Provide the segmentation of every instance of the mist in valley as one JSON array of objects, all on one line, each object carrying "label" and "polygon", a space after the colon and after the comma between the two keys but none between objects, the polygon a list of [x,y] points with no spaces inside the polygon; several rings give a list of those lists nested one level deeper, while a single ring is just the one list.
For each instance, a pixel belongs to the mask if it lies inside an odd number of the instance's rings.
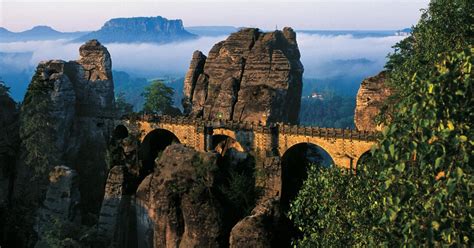
[{"label": "mist in valley", "polygon": [[[393,50],[390,48],[404,36],[363,37],[355,37],[349,34],[345,35],[327,35],[303,33],[298,33],[297,39],[301,53],[301,60],[305,68],[303,96],[308,95],[312,92],[330,89],[345,95],[354,95],[362,79],[375,74],[382,70],[386,60],[386,55]],[[205,36],[197,39],[183,42],[165,44],[143,43],[113,43],[105,44],[111,54],[114,71],[126,72],[132,79],[139,78],[143,80],[157,79],[164,79],[167,83],[171,82],[176,91],[180,90],[179,84],[188,69],[193,51],[199,50],[207,54],[214,44],[226,38],[226,36]],[[11,93],[15,100],[21,101],[37,64],[41,61],[53,59],[70,60],[75,60],[79,57],[78,50],[82,43],[71,43],[67,40],[48,40],[44,41],[29,41],[0,43],[0,77],[10,88]],[[116,89],[120,91],[124,82],[116,82]],[[135,91],[140,91],[139,87],[144,87],[142,82]]]}]

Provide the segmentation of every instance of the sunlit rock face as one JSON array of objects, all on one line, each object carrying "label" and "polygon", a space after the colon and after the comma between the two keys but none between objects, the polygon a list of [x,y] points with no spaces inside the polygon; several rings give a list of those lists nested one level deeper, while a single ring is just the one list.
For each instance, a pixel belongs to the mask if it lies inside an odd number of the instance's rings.
[{"label": "sunlit rock face", "polygon": [[198,51],[194,53],[189,70],[185,79],[183,104],[186,113],[192,116],[207,119],[218,119],[267,123],[268,122],[285,122],[296,123],[298,119],[302,87],[302,80],[303,66],[300,61],[300,54],[296,40],[296,33],[290,28],[266,33],[254,28],[245,28],[232,34],[225,40],[214,45],[207,58]]},{"label": "sunlit rock face", "polygon": [[384,103],[392,93],[392,90],[385,83],[387,78],[385,72],[382,72],[377,75],[373,77],[369,77],[362,82],[357,95],[356,102],[356,106],[354,118],[355,125],[358,130],[369,131],[380,131],[382,127],[377,125],[375,119],[380,112],[380,108],[382,107]]},{"label": "sunlit rock face", "polygon": [[78,183],[79,190],[82,196],[79,206],[84,215],[97,214],[100,208],[106,176],[106,148],[110,133],[109,125],[112,121],[114,110],[114,89],[111,70],[112,62],[107,49],[96,40],[90,40],[79,48],[80,58],[76,61],[53,60],[40,62],[32,79],[25,96],[20,115],[20,136],[22,143],[13,194],[14,199],[20,199],[30,205],[29,208],[36,209],[45,198],[48,185],[48,174],[55,166],[64,165],[76,171],[79,178]]}]

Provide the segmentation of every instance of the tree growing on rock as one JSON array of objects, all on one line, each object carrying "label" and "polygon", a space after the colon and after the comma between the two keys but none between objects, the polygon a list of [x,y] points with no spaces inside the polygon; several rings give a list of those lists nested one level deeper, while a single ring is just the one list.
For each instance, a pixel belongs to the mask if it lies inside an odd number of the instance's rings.
[{"label": "tree growing on rock", "polygon": [[124,93],[122,92],[121,92],[116,95],[115,104],[115,106],[117,113],[119,116],[128,114],[133,113],[133,105],[128,102],[127,101]]},{"label": "tree growing on rock", "polygon": [[1,80],[0,81],[0,96],[5,96],[9,94],[9,90],[10,88],[6,86],[5,82]]},{"label": "tree growing on rock", "polygon": [[170,87],[166,86],[164,82],[159,80],[153,80],[150,85],[146,87],[144,93],[142,94],[145,98],[145,102],[143,108],[143,112],[147,113],[158,114],[168,114],[174,109],[173,105],[173,101],[174,89]]}]

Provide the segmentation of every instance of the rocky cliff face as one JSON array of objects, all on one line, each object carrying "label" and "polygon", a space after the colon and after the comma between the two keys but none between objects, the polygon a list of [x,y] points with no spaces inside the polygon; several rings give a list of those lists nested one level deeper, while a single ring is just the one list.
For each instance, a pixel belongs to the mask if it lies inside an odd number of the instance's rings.
[{"label": "rocky cliff face", "polygon": [[[0,84],[0,220],[1,219],[0,223],[4,223],[8,216],[6,212],[10,200],[15,172],[16,162],[20,142],[19,137],[19,122],[18,124],[19,112],[15,103],[5,90],[5,88],[1,88],[4,85]],[[10,228],[1,224],[0,224],[0,235]],[[0,245],[4,238],[0,236]]]},{"label": "rocky cliff face", "polygon": [[38,234],[39,240],[35,247],[49,247],[49,246],[45,239],[47,239],[51,232],[65,233],[68,230],[64,230],[67,225],[74,226],[80,226],[80,211],[78,206],[80,201],[80,197],[78,185],[78,177],[75,171],[65,166],[57,166],[49,173],[49,185],[46,193],[46,197],[42,205],[38,210],[37,225],[35,226],[35,230]]},{"label": "rocky cliff face", "polygon": [[264,33],[254,28],[246,28],[232,34],[225,40],[218,43],[211,49],[207,58],[197,50],[194,54],[189,70],[185,79],[183,104],[186,114],[207,119],[219,119],[258,122],[285,122],[296,123],[298,119],[302,86],[302,79],[303,67],[300,61],[300,55],[297,44],[295,32],[290,28],[285,28],[281,31]]},{"label": "rocky cliff face", "polygon": [[19,113],[15,103],[6,92],[0,92],[0,207],[6,203],[10,194],[10,189],[17,155],[19,146],[19,137],[18,133],[19,129],[18,121]]},{"label": "rocky cliff face", "polygon": [[362,82],[357,95],[356,102],[356,106],[354,120],[357,130],[374,131],[380,131],[381,127],[376,124],[375,119],[380,112],[380,108],[382,107],[384,103],[387,99],[392,93],[391,89],[387,87],[385,83],[386,79],[386,72],[382,72],[377,75],[373,77],[369,77]]},{"label": "rocky cliff face", "polygon": [[200,153],[192,149],[176,144],[166,148],[156,165],[154,173],[146,177],[137,190],[137,207],[138,235],[139,247],[221,247],[225,239],[223,235],[223,210],[219,204],[219,200],[214,195],[212,189],[215,183],[216,177],[215,173],[217,156],[211,153]]},{"label": "rocky cliff face", "polygon": [[83,41],[93,39],[98,39],[104,43],[117,42],[123,42],[127,43],[132,42],[147,42],[164,43],[192,39],[198,37],[195,35],[190,33],[184,29],[182,20],[169,20],[160,16],[155,17],[144,17],[122,18],[115,18],[108,21],[102,26],[100,30],[89,33],[77,39],[77,41]]},{"label": "rocky cliff face", "polygon": [[[39,64],[26,93],[20,116],[21,159],[18,164],[17,175],[13,191],[14,198],[18,201],[25,202],[27,208],[34,211],[43,200],[49,184],[48,174],[55,166],[64,165],[74,169],[77,173],[79,178],[79,187],[82,197],[79,205],[84,216],[98,213],[101,203],[106,176],[106,170],[105,157],[107,142],[110,136],[109,127],[114,110],[114,90],[111,69],[111,60],[107,49],[95,40],[91,40],[80,47],[80,60],[67,62],[59,60],[44,61]],[[83,218],[83,222],[91,224],[89,218]]]}]

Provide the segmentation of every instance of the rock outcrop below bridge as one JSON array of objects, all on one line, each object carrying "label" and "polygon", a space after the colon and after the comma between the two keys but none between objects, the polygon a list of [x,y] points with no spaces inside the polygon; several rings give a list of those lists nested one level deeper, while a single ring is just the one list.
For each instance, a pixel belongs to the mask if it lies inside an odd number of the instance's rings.
[{"label": "rock outcrop below bridge", "polygon": [[[217,247],[228,242],[231,247],[262,247],[287,246],[289,238],[281,234],[287,235],[286,220],[281,211],[294,197],[304,179],[304,174],[292,173],[306,168],[308,160],[298,160],[298,156],[309,156],[314,155],[307,152],[310,146],[315,146],[326,152],[335,165],[348,169],[355,169],[362,156],[369,152],[375,142],[376,134],[372,132],[340,129],[334,129],[272,123],[241,122],[233,120],[206,120],[202,118],[176,117],[152,115],[142,115],[115,121],[115,131],[118,144],[130,144],[125,140],[133,137],[135,148],[124,145],[116,151],[124,157],[116,162],[117,166],[111,170],[106,189],[125,187],[130,182],[139,184],[136,192],[129,192],[125,197],[123,188],[116,193],[106,194],[99,224],[103,236],[118,241],[131,234],[137,234],[139,247],[194,247],[198,246]],[[225,187],[231,178],[230,168],[245,168],[245,162],[250,162],[245,178],[251,181],[245,189],[245,193],[254,196],[256,201],[251,212],[237,218],[228,218],[229,212],[236,211],[229,206],[228,198],[222,198],[225,191],[214,191]],[[120,173],[135,170],[132,163],[128,163],[126,152],[132,150],[137,151],[138,156],[135,160],[144,180],[127,180]],[[124,226],[117,223],[128,223],[127,215],[123,213],[132,213],[128,216],[135,216],[135,225],[124,225],[130,228],[129,232],[122,232]],[[209,183],[203,192],[198,183],[204,180]],[[233,154],[230,162],[226,159],[229,154]],[[243,163],[233,164],[239,158]],[[113,237],[114,232],[122,235]],[[115,176],[116,171],[120,172],[119,177]],[[252,190],[259,194],[252,195]],[[205,173],[210,168],[216,168]]]},{"label": "rock outcrop below bridge", "polygon": [[255,28],[245,28],[230,35],[227,39],[216,44],[210,51],[207,57],[197,50],[193,55],[190,67],[185,79],[183,105],[186,113],[193,117],[202,117],[206,119],[216,119],[258,122],[264,123],[271,122],[280,122],[297,123],[301,97],[303,65],[300,61],[300,54],[296,40],[296,33],[290,28],[286,28],[272,32],[264,33]]}]

